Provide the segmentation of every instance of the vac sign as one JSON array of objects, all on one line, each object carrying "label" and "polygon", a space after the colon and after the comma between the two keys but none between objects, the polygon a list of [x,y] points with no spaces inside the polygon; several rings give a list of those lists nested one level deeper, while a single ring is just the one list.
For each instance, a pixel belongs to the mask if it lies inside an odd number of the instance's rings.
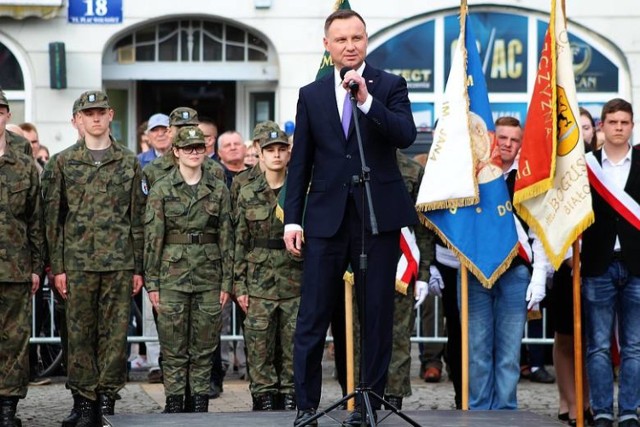
[{"label": "vac sign", "polygon": [[122,0],[69,0],[68,11],[68,22],[75,24],[117,24],[122,22]]}]

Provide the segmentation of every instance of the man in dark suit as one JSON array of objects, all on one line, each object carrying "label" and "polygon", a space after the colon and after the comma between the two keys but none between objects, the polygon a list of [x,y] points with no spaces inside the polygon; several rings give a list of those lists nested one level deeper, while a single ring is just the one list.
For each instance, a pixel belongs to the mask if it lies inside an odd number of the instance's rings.
[{"label": "man in dark suit", "polygon": [[610,349],[614,325],[617,318],[621,357],[618,400],[618,425],[622,427],[640,427],[636,410],[640,405],[640,289],[640,229],[638,225],[640,206],[640,149],[631,146],[630,141],[634,123],[632,105],[626,101],[618,98],[608,101],[603,107],[600,126],[605,138],[603,148],[587,154],[587,162],[592,172],[590,179],[595,223],[583,233],[581,256],[582,294],[585,307],[587,346],[586,363],[591,395],[591,403],[596,427],[612,427],[614,418],[614,381]]},{"label": "man in dark suit", "polygon": [[[288,174],[285,207],[285,243],[291,254],[304,256],[304,270],[301,300],[294,343],[294,369],[298,414],[294,425],[301,425],[314,415],[320,401],[322,373],[321,362],[326,333],[335,303],[344,298],[343,274],[350,263],[356,276],[356,290],[360,290],[359,259],[361,248],[361,223],[365,222],[365,248],[368,258],[366,281],[366,358],[364,368],[367,384],[382,397],[391,353],[395,273],[399,250],[399,230],[404,226],[417,224],[417,215],[397,165],[395,149],[408,147],[415,140],[416,132],[404,79],[376,69],[364,63],[367,45],[366,24],[360,15],[351,10],[338,10],[325,20],[324,46],[331,56],[335,67],[334,73],[302,88],[299,93],[293,151]],[[371,170],[371,195],[380,234],[372,236],[367,205],[362,203],[363,186],[353,180],[361,173],[361,164],[350,104],[345,100],[350,82],[357,83],[357,114],[366,161]],[[356,410],[347,421],[347,425],[361,425],[360,413]],[[339,71],[344,67],[351,68],[341,80]],[[374,411],[381,404],[373,399]]]}]

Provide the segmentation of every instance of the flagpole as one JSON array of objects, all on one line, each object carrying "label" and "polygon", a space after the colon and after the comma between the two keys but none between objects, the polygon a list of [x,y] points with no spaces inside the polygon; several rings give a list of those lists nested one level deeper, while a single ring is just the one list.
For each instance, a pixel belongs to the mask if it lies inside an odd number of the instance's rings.
[{"label": "flagpole", "polygon": [[[468,324],[468,270],[461,262],[461,293],[460,297],[461,305],[461,351],[462,375],[461,382],[462,396],[461,407],[463,411],[469,410],[469,369]],[[467,0],[461,0],[460,13],[460,20],[461,32],[466,31],[465,25],[466,21],[466,16],[468,12]]]},{"label": "flagpole", "polygon": [[461,293],[460,297],[461,305],[461,351],[462,373],[461,385],[462,393],[462,410],[466,412],[469,408],[469,358],[468,335],[468,270],[461,262]]},{"label": "flagpole", "polygon": [[[353,316],[353,285],[345,281],[345,317],[346,353],[346,388],[347,394],[353,393],[355,389],[354,366],[354,339]],[[353,412],[355,400],[350,398],[347,402],[347,409]]]},{"label": "flagpole", "polygon": [[575,385],[576,407],[576,425],[579,427],[584,427],[583,381],[583,365],[582,342],[581,313],[581,292],[580,287],[581,283],[580,266],[580,249],[578,239],[573,244],[572,268],[573,274],[573,308],[574,330],[574,373]]}]

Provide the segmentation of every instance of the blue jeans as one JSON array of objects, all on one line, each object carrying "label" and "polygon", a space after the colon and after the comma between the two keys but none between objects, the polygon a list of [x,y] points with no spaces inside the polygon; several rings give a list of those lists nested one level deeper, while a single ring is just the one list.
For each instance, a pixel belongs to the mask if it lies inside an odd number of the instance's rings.
[{"label": "blue jeans", "polygon": [[614,391],[612,365],[610,350],[613,333],[614,321],[617,315],[621,352],[621,363],[619,377],[618,411],[620,419],[636,418],[636,410],[640,405],[640,331],[640,277],[629,275],[627,268],[618,261],[613,261],[605,274],[595,277],[584,277],[582,283],[582,294],[585,307],[587,340],[587,370],[589,381],[592,408],[596,417],[613,419],[613,399]]},{"label": "blue jeans", "polygon": [[519,265],[508,270],[501,276],[491,289],[484,288],[474,276],[469,274],[469,364],[469,409],[477,410],[517,409],[517,398],[516,391],[520,373],[519,363],[521,342],[527,313],[525,297],[531,274],[525,265]]}]

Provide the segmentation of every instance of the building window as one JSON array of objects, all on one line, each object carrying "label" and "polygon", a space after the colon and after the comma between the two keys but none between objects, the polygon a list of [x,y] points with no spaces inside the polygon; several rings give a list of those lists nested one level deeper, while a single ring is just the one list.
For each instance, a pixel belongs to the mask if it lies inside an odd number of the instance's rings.
[{"label": "building window", "polygon": [[226,23],[195,20],[171,20],[144,27],[118,40],[113,46],[114,58],[118,63],[151,62],[268,62],[268,45],[263,39],[247,30]]},{"label": "building window", "polygon": [[24,91],[24,80],[21,68],[13,54],[4,44],[0,43],[0,82],[1,88],[5,91]]}]

